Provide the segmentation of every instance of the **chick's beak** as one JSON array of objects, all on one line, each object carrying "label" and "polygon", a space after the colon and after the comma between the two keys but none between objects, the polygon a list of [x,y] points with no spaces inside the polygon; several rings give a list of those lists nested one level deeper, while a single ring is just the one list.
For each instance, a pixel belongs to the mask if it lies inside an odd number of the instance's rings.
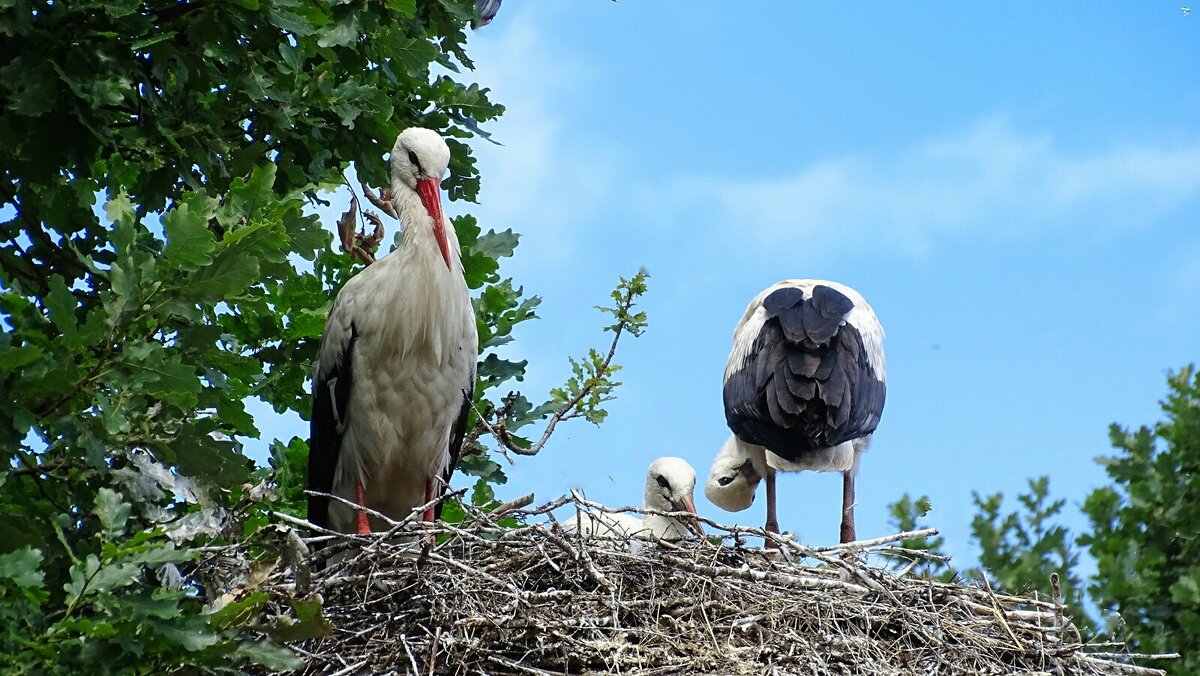
[{"label": "chick's beak", "polygon": [[[674,504],[675,511],[685,511],[695,516],[697,513],[692,495],[687,494]],[[690,530],[699,537],[703,537],[704,533],[703,529],[698,519],[694,518],[685,518],[684,523]]]}]

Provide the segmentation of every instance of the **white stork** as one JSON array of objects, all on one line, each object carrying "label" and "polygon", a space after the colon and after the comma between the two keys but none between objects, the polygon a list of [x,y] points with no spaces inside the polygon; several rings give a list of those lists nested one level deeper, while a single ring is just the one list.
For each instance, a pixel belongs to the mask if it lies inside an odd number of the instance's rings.
[{"label": "white stork", "polygon": [[[632,538],[677,540],[685,538],[689,530],[701,535],[700,525],[694,520],[681,521],[680,518],[647,513],[644,519],[626,513],[584,512],[564,522],[564,528],[569,532],[580,532],[583,536],[628,539]],[[697,475],[690,464],[678,457],[660,457],[651,464],[647,472],[644,490],[644,509],[665,512],[686,512],[696,514],[693,495]]]},{"label": "white stork", "polygon": [[854,482],[859,460],[879,422],[885,401],[886,384],[882,329],[871,307],[856,290],[840,284],[819,280],[785,280],[765,289],[753,299],[734,331],[733,347],[725,367],[723,395],[727,423],[733,433],[716,457],[705,488],[708,499],[724,509],[735,512],[751,506],[759,480],[767,478],[767,531],[780,532],[776,515],[775,471],[837,471],[843,473],[841,542],[854,541]]},{"label": "white stork", "polygon": [[[397,520],[443,492],[459,455],[475,381],[478,340],[475,318],[461,263],[459,241],[441,209],[440,182],[451,158],[447,145],[436,132],[412,127],[399,134],[390,156],[392,201],[404,230],[399,248],[355,275],[338,294],[330,313],[313,373],[314,381],[308,488],[343,497]],[[366,533],[386,525],[337,501],[309,496],[308,521],[344,532]],[[429,508],[423,518],[431,522],[436,514]]]}]

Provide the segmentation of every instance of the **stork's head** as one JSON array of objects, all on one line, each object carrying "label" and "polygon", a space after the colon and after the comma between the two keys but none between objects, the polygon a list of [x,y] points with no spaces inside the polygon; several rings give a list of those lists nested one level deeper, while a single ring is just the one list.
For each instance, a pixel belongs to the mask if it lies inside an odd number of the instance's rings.
[{"label": "stork's head", "polygon": [[766,472],[765,451],[758,447],[743,443],[735,435],[731,435],[722,447],[714,460],[705,488],[706,497],[717,506],[727,511],[740,511],[750,507],[754,500],[757,487]]},{"label": "stork's head", "polygon": [[411,126],[399,135],[391,153],[392,191],[398,198],[405,189],[417,195],[429,216],[438,245],[446,264],[450,268],[450,256],[445,229],[445,223],[440,200],[440,181],[446,172],[450,159],[450,150],[440,135],[432,130]]},{"label": "stork's head", "polygon": [[[651,464],[648,471],[644,492],[644,503],[647,508],[663,511],[696,513],[693,496],[696,480],[695,470],[684,460],[677,457],[660,457]],[[699,523],[694,521],[687,524],[693,531],[699,532]]]}]

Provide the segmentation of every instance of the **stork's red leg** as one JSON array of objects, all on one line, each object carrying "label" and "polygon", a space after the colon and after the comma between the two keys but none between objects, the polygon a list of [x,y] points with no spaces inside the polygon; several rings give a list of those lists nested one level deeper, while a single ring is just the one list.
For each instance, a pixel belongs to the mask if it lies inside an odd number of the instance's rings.
[{"label": "stork's red leg", "polygon": [[840,532],[841,543],[853,542],[856,538],[856,534],[854,514],[855,499],[854,472],[845,472],[843,476],[843,491],[842,518]]},{"label": "stork's red leg", "polygon": [[[434,485],[432,480],[426,480],[425,502],[428,503],[434,499]],[[434,507],[431,506],[426,509],[423,516],[423,520],[428,523],[432,523],[435,519],[435,512]]]},{"label": "stork's red leg", "polygon": [[[771,533],[779,534],[779,525],[777,520],[776,503],[776,486],[775,482],[776,476],[774,469],[768,467],[765,475],[766,487],[766,498],[767,502],[766,507],[767,512],[765,530]],[[771,540],[766,540],[764,545],[768,548],[777,549],[779,545]]]},{"label": "stork's red leg", "polygon": [[[368,534],[372,532],[365,512],[356,510],[357,520],[357,534]],[[356,480],[356,503],[360,506],[366,507],[365,494],[365,489],[361,481]]]}]

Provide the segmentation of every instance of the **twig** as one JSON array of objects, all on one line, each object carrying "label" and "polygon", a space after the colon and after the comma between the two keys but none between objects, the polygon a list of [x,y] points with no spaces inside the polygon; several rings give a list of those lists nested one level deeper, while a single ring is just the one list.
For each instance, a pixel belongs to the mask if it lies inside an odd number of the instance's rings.
[{"label": "twig", "polygon": [[61,460],[35,464],[29,464],[22,454],[21,461],[27,466],[20,468],[8,468],[7,473],[11,477],[24,476],[35,476],[49,473],[61,470],[78,469],[83,469],[86,467],[81,463],[74,461]]},{"label": "twig", "polygon": [[401,633],[400,640],[409,659],[412,669],[413,676],[418,676],[420,673],[419,667],[414,654],[410,648],[407,635]]},{"label": "twig", "polygon": [[1009,625],[991,589],[989,581],[986,574],[982,575],[989,597],[992,602],[992,608],[996,618],[998,619],[1005,630],[1013,641],[1014,648],[1021,650],[1023,646]]},{"label": "twig", "polygon": [[531,504],[534,499],[534,494],[530,493],[504,503],[499,506],[489,514],[494,517],[502,515],[508,512],[523,508]]},{"label": "twig", "polygon": [[329,676],[347,676],[357,671],[368,663],[368,660],[363,660],[358,662],[336,672],[332,672]]},{"label": "twig", "polygon": [[1181,653],[1125,653],[1103,652],[1087,652],[1082,654],[1095,658],[1114,659],[1180,659]]},{"label": "twig", "polygon": [[[482,415],[478,420],[496,439],[506,449],[518,455],[527,456],[536,455],[550,438],[559,423],[574,416],[575,409],[595,388],[604,379],[598,376],[590,379],[582,386],[577,394],[551,414],[543,433],[537,442],[528,447],[523,447],[515,442],[510,434],[503,429],[504,407],[498,408],[496,414],[500,424],[500,429],[488,422]],[[622,319],[615,325],[613,338],[608,351],[597,370],[597,374],[603,374],[609,369],[620,339],[630,323]],[[626,289],[625,295],[618,304],[617,313],[618,317],[632,309],[636,295],[632,287]]]},{"label": "twig", "polygon": [[903,540],[931,537],[940,534],[934,527],[915,531],[911,531],[865,540],[860,540],[842,544],[811,548],[817,552],[823,552],[838,553],[850,551],[865,551],[876,547],[880,545]]},{"label": "twig", "polygon": [[430,652],[428,674],[429,676],[433,676],[435,672],[437,661],[437,651],[442,631],[442,627],[437,627],[432,641],[430,645]]},{"label": "twig", "polygon": [[360,186],[366,199],[373,205],[394,219],[398,219],[399,217],[394,205],[390,198],[390,189],[385,188],[377,195],[373,189],[364,182],[360,182]]},{"label": "twig", "polygon": [[1139,676],[1166,676],[1167,672],[1164,670],[1112,661],[1103,661],[1083,652],[1076,657],[1081,661],[1096,666],[1103,666],[1104,668],[1117,670],[1122,672]]}]

